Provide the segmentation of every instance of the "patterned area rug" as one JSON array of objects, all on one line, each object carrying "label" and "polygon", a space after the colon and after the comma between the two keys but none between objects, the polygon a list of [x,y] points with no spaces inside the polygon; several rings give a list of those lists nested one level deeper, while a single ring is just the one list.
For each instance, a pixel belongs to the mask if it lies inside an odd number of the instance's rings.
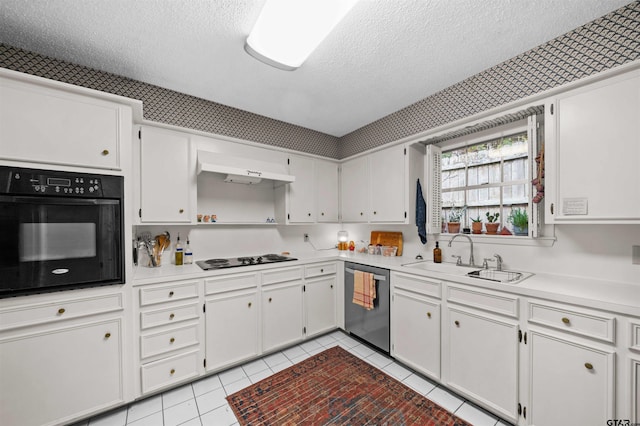
[{"label": "patterned area rug", "polygon": [[378,369],[337,346],[307,359],[227,397],[228,401],[241,425],[394,425],[404,425],[465,426],[469,424],[444,409]]}]

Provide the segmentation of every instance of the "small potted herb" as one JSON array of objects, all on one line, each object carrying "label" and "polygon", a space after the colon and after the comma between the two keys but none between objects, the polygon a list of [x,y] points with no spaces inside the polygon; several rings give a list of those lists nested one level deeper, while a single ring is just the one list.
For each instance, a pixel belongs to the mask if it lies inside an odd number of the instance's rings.
[{"label": "small potted herb", "polygon": [[488,212],[486,214],[487,219],[487,223],[485,225],[487,232],[487,234],[492,235],[497,235],[497,232],[500,225],[497,221],[500,215],[498,212],[492,214]]},{"label": "small potted herb", "polygon": [[471,218],[472,222],[472,233],[475,234],[481,234],[482,232],[482,221],[479,215],[475,218]]},{"label": "small potted herb", "polygon": [[466,205],[465,207],[459,208],[453,207],[450,212],[448,223],[448,233],[460,233],[460,222],[464,213],[466,209]]},{"label": "small potted herb", "polygon": [[528,234],[528,217],[527,210],[518,208],[511,211],[511,213],[509,217],[509,221],[513,224],[514,228],[514,235],[527,236]]}]

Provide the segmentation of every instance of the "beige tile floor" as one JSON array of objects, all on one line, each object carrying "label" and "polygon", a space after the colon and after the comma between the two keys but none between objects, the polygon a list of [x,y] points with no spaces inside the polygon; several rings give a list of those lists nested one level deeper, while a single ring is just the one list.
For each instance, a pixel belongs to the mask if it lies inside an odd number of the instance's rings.
[{"label": "beige tile floor", "polygon": [[194,382],[133,403],[127,406],[73,425],[78,426],[223,426],[239,425],[226,400],[226,396],[301,361],[330,347],[338,345],[389,374],[421,394],[475,426],[507,426],[505,422],[462,399],[444,388],[411,371],[387,356],[376,351],[354,339],[340,330],[325,335]]}]

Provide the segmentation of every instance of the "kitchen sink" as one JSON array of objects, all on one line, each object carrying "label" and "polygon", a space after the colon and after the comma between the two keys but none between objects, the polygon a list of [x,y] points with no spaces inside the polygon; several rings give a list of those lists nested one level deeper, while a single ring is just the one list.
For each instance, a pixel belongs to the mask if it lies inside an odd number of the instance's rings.
[{"label": "kitchen sink", "polygon": [[490,269],[482,269],[478,270],[472,271],[466,274],[468,277],[503,283],[517,283],[531,276],[533,274],[528,273],[509,271],[501,271]]},{"label": "kitchen sink", "polygon": [[450,274],[459,275],[463,275],[471,271],[477,270],[477,267],[470,267],[458,265],[451,263],[436,263],[429,261],[422,261],[420,262],[405,264],[401,266],[412,268],[421,269],[429,271]]}]

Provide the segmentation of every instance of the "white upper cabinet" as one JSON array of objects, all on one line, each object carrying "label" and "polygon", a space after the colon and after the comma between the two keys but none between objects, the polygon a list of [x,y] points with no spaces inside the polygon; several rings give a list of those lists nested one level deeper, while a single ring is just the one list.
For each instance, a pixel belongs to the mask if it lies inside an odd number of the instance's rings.
[{"label": "white upper cabinet", "polygon": [[546,220],[555,223],[640,223],[640,131],[640,69],[620,75],[561,94],[548,101],[545,106],[546,134]]},{"label": "white upper cabinet", "polygon": [[413,145],[398,145],[375,152],[366,156],[359,157],[342,163],[341,188],[341,209],[343,222],[400,223],[413,223],[415,215],[416,180],[424,175],[424,159],[425,149],[422,144]]},{"label": "white upper cabinet", "polygon": [[314,159],[300,156],[289,156],[289,173],[295,176],[295,181],[288,185],[288,208],[287,221],[291,223],[311,223],[315,222],[315,205],[314,182],[315,175],[314,170]]},{"label": "white upper cabinet", "polygon": [[342,163],[341,168],[341,213],[343,222],[368,222],[368,206],[369,202],[368,183],[368,157],[359,157]]},{"label": "white upper cabinet", "polygon": [[404,222],[406,216],[405,193],[405,149],[403,145],[393,147],[370,154],[369,161],[369,172],[370,206],[369,217],[371,222]]},{"label": "white upper cabinet", "polygon": [[121,169],[121,151],[128,149],[131,138],[132,120],[132,110],[130,106],[13,79],[0,77],[0,159],[117,170]]},{"label": "white upper cabinet", "polygon": [[144,126],[141,128],[140,149],[140,203],[139,218],[141,223],[189,223],[193,220],[192,207],[193,189],[195,185],[195,171],[191,156],[190,139],[189,134],[154,127]]},{"label": "white upper cabinet", "polygon": [[317,205],[316,206],[316,218],[317,222],[333,223],[337,223],[339,219],[339,181],[338,164],[334,162],[321,160],[315,160],[315,188]]}]

